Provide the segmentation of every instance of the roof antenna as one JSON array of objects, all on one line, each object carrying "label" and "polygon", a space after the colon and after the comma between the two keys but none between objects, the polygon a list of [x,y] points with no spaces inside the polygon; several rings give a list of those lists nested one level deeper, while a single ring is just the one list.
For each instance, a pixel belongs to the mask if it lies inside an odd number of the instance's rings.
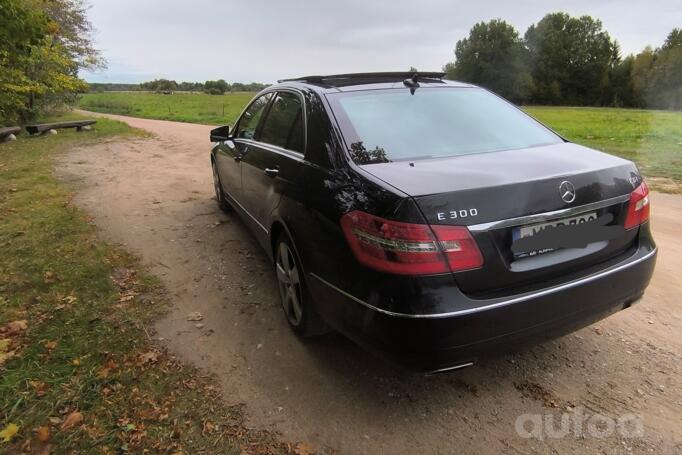
[{"label": "roof antenna", "polygon": [[416,89],[420,87],[419,83],[418,82],[418,73],[415,72],[412,77],[404,80],[403,83],[405,86],[410,88],[410,92],[413,96],[416,90]]}]

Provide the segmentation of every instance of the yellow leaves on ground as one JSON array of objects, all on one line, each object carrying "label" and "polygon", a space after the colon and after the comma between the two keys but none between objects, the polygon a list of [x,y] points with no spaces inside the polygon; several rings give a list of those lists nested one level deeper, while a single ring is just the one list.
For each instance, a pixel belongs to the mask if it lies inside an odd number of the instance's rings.
[{"label": "yellow leaves on ground", "polygon": [[7,442],[11,441],[13,437],[17,434],[19,430],[19,426],[13,423],[9,423],[1,432],[0,430],[0,438],[1,438],[3,442]]}]

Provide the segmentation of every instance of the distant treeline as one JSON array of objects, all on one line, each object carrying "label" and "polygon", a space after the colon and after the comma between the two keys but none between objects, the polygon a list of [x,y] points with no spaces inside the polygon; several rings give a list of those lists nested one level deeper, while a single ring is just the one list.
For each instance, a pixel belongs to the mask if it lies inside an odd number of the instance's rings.
[{"label": "distant treeline", "polygon": [[228,92],[235,92],[242,91],[257,92],[268,86],[267,84],[255,83],[250,83],[246,84],[237,82],[229,83],[222,79],[214,81],[198,82],[177,82],[173,80],[163,79],[157,79],[152,81],[136,84],[110,83],[89,83],[89,90],[92,92],[115,91],[151,91],[161,93],[166,93],[178,91],[186,91],[201,92],[218,95]]},{"label": "distant treeline", "polygon": [[470,31],[469,36],[457,42],[455,52],[456,60],[443,66],[449,78],[478,84],[488,88],[517,103],[565,105],[641,107],[664,109],[682,109],[682,29],[673,29],[663,44],[655,49],[648,47],[636,55],[621,57],[618,43],[603,29],[601,21],[588,16],[572,17],[565,13],[553,13],[547,15],[536,24],[530,26],[522,37],[513,26],[500,19],[478,23]]}]

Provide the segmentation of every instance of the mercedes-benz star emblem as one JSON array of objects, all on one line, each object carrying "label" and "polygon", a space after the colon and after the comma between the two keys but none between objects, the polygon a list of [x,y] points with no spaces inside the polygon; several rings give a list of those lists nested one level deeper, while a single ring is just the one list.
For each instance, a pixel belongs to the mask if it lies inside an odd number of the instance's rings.
[{"label": "mercedes-benz star emblem", "polygon": [[559,187],[559,190],[561,198],[566,204],[570,203],[574,201],[576,197],[576,191],[574,186],[571,182],[567,181],[562,181]]}]

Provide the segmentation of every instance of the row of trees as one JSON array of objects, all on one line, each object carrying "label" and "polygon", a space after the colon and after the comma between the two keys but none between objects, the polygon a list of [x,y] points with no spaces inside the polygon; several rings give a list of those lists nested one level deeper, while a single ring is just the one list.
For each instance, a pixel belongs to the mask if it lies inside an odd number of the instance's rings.
[{"label": "row of trees", "polygon": [[76,93],[86,88],[85,82],[78,78],[78,70],[100,68],[105,64],[98,51],[94,48],[90,39],[91,25],[86,16],[86,6],[82,0],[0,0],[0,124],[24,122],[32,118],[43,109],[72,100]]},{"label": "row of trees", "polygon": [[468,37],[457,42],[455,50],[456,60],[445,65],[444,70],[450,78],[480,84],[517,103],[643,107],[670,109],[682,109],[682,30],[674,29],[661,47],[654,49],[648,47],[638,54],[621,58],[618,44],[603,28],[600,21],[589,16],[572,17],[565,13],[550,13],[536,24],[530,26],[523,37],[508,23],[499,19],[476,24],[471,30]]},{"label": "row of trees", "polygon": [[203,83],[195,82],[177,82],[173,80],[161,79],[156,80],[143,83],[139,85],[139,89],[143,90],[159,92],[188,91],[199,91],[215,95],[223,94],[230,91],[234,92],[239,91],[259,91],[266,87],[266,84],[254,83],[247,84],[236,82],[229,84],[223,79],[212,81],[210,80]]}]

